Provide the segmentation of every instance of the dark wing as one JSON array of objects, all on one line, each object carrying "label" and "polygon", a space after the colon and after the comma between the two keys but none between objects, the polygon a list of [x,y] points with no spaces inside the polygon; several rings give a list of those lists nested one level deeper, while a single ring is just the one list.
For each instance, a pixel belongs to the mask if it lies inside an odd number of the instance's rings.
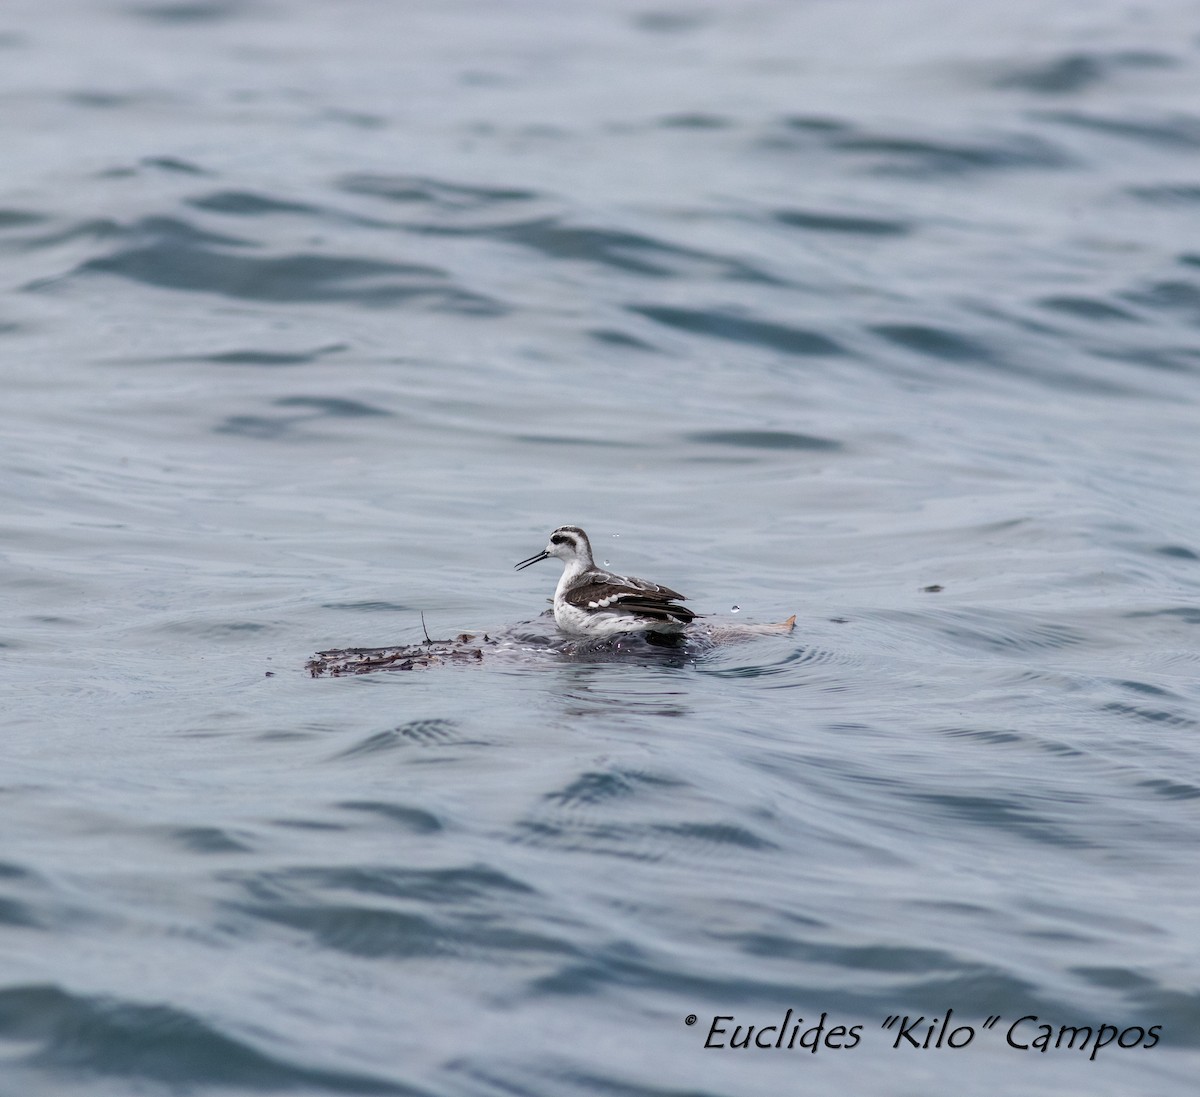
[{"label": "dark wing", "polygon": [[565,594],[565,601],[582,609],[605,610],[615,613],[625,612],[668,622],[689,623],[696,615],[688,608],[677,603],[685,597],[667,587],[634,577],[615,576],[600,571],[583,574],[579,585]]}]

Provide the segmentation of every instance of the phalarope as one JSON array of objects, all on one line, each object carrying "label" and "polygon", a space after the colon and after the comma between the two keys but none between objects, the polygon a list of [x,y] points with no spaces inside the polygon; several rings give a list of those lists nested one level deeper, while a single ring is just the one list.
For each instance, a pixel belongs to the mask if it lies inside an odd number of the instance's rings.
[{"label": "phalarope", "polygon": [[585,532],[576,526],[561,526],[553,532],[545,549],[514,566],[519,569],[552,557],[563,561],[564,569],[554,594],[553,607],[556,623],[563,632],[576,637],[604,638],[623,633],[642,632],[651,643],[671,643],[697,615],[679,603],[684,597],[667,587],[639,578],[617,575],[595,565],[589,540]]}]

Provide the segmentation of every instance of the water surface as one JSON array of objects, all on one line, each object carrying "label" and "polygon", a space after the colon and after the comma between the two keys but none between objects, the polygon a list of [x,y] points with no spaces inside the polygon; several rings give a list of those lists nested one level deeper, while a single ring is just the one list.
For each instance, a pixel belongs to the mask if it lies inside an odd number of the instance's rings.
[{"label": "water surface", "polygon": [[[172,2],[43,5],[15,0],[0,15],[0,355],[0,573],[5,762],[0,799],[0,1089],[16,1094],[772,1095],[814,1088],[872,1094],[1191,1094],[1196,1072],[1200,523],[1197,519],[1200,148],[1196,30],[1176,5],[821,2],[659,8],[624,0],[578,5]],[[587,527],[603,561],[685,591],[698,613],[757,622],[799,615],[797,631],[687,659],[529,660],[331,680],[303,676],[312,651],[422,639],[519,623],[544,609],[555,567],[511,570],[563,522]],[[855,1049],[704,1049],[711,1021],[780,1026],[787,1015],[862,1029]],[[1022,1015],[1058,1026],[1162,1027],[1156,1047],[1017,1050],[1004,1035]],[[978,1031],[961,1049],[896,1047],[888,1017],[947,1016]]]}]

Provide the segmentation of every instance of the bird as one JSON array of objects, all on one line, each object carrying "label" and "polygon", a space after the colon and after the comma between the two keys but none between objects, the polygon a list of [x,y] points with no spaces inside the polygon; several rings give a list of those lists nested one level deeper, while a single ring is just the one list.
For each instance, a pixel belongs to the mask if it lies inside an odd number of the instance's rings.
[{"label": "bird", "polygon": [[618,575],[596,566],[587,534],[580,527],[567,525],[554,529],[544,550],[514,565],[519,570],[551,557],[563,561],[564,569],[554,593],[553,610],[557,625],[563,633],[576,638],[605,638],[628,633],[642,633],[649,643],[668,646],[677,642],[684,629],[698,615],[680,603],[685,597],[669,588],[644,579]]}]

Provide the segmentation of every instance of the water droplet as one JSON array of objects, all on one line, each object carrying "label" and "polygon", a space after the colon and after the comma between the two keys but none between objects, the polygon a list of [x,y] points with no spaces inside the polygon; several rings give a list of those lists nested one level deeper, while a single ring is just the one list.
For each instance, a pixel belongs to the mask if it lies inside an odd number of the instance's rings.
[{"label": "water droplet", "polygon": [[740,612],[740,606],[736,604],[731,607],[731,611],[734,613]]},{"label": "water droplet", "polygon": [[606,559],[605,558],[602,562],[602,566],[606,567],[610,566],[610,560]]},{"label": "water droplet", "polygon": [[615,539],[619,539],[621,535],[618,533],[614,533],[616,534],[612,534],[612,538]]}]

